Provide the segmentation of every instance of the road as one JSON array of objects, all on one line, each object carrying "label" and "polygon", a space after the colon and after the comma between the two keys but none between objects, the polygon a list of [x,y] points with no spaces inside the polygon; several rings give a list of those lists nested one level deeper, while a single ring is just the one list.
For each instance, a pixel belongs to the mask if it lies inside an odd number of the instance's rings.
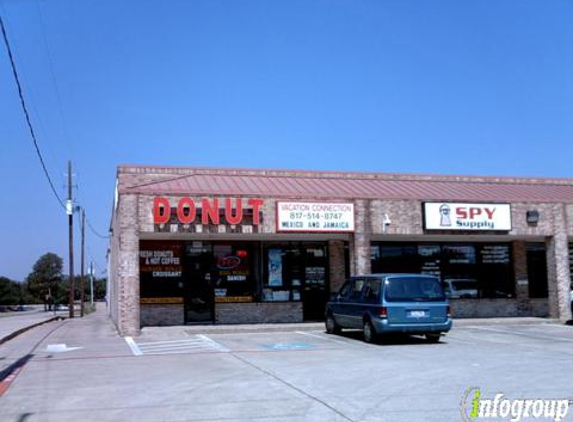
[{"label": "road", "polygon": [[[329,336],[320,329],[303,330],[286,326],[282,331],[223,332],[213,333],[196,328],[150,329],[131,341],[119,337],[103,310],[81,319],[52,322],[33,329],[0,346],[0,360],[5,375],[14,374],[0,399],[0,420],[8,422],[56,422],[79,421],[115,422],[244,421],[272,422],[319,421],[437,421],[463,421],[461,400],[470,387],[480,387],[484,396],[493,397],[497,392],[512,398],[573,398],[571,375],[573,352],[573,328],[547,322],[524,324],[468,324],[455,328],[440,344],[429,344],[420,339],[394,339],[375,345],[363,343],[358,332],[346,332],[339,336]],[[573,420],[573,409],[564,420]]]},{"label": "road", "polygon": [[59,317],[63,317],[67,316],[68,312],[61,311],[55,312],[51,311],[47,312],[44,311],[43,305],[26,305],[26,311],[18,312],[4,312],[0,313],[0,344],[8,340],[18,333],[31,327]]}]

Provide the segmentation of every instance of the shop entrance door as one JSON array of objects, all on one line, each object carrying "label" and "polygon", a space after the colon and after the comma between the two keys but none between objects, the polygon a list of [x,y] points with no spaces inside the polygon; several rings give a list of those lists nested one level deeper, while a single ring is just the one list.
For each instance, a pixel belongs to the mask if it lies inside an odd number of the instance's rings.
[{"label": "shop entrance door", "polygon": [[213,321],[214,301],[212,287],[209,281],[198,277],[185,281],[184,294],[185,320],[185,324],[202,323],[208,323]]},{"label": "shop entrance door", "polygon": [[210,271],[212,256],[209,251],[199,249],[195,251],[188,249],[186,259],[186,266],[184,285],[184,319],[186,324],[210,323],[214,321],[214,292],[210,277]]},{"label": "shop entrance door", "polygon": [[310,243],[294,242],[287,242],[279,243],[268,243],[265,251],[266,259],[265,263],[266,271],[264,275],[265,282],[263,286],[263,300],[271,302],[281,302],[286,301],[301,302],[304,321],[320,321],[324,319],[325,308],[329,295],[328,270],[328,260],[326,244],[317,242]]},{"label": "shop entrance door", "polygon": [[325,309],[329,294],[328,281],[328,260],[326,247],[322,246],[306,247],[304,252],[304,282],[302,294],[303,315],[304,321],[321,321],[324,319]]}]

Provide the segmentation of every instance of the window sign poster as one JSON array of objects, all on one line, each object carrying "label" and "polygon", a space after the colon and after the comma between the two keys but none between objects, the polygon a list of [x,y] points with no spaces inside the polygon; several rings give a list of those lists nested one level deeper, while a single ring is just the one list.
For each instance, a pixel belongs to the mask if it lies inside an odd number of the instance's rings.
[{"label": "window sign poster", "polygon": [[306,279],[306,285],[313,284],[325,284],[325,267],[306,267],[305,273]]},{"label": "window sign poster", "polygon": [[269,275],[268,286],[283,286],[282,275],[282,249],[268,249],[268,265]]},{"label": "window sign poster", "polygon": [[161,243],[145,242],[141,242],[139,254],[140,270],[140,274],[150,275],[153,279],[180,278],[182,275],[182,265],[181,260],[183,249],[181,244],[176,242],[165,242]]},{"label": "window sign poster", "polygon": [[421,272],[425,274],[433,274],[439,276],[441,275],[440,266],[441,249],[439,245],[418,245],[418,254],[420,259],[421,265]]}]

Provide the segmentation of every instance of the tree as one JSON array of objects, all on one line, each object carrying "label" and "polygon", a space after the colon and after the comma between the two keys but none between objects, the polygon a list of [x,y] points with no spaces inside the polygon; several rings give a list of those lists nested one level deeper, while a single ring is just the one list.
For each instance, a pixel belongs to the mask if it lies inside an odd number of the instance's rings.
[{"label": "tree", "polygon": [[20,283],[16,282],[5,277],[0,277],[0,305],[15,305],[19,304],[20,300],[22,299],[22,295]]},{"label": "tree", "polygon": [[28,292],[37,303],[43,302],[46,294],[50,291],[54,290],[61,283],[62,279],[63,259],[54,253],[46,253],[40,257],[34,265],[33,270],[28,276],[26,280],[26,284]]},{"label": "tree", "polygon": [[[94,296],[94,301],[104,300],[106,296],[106,286],[107,278],[94,278],[93,282]],[[90,279],[89,275],[86,275],[84,286],[84,297],[86,302],[90,300]],[[81,291],[79,284],[80,277],[78,274],[75,279],[79,281],[76,284],[76,288],[75,297],[79,299]],[[68,278],[64,276],[65,280]]]},{"label": "tree", "polygon": [[99,279],[95,279],[94,282],[94,300],[104,300],[106,296],[106,289],[107,279],[105,278],[101,278]]}]

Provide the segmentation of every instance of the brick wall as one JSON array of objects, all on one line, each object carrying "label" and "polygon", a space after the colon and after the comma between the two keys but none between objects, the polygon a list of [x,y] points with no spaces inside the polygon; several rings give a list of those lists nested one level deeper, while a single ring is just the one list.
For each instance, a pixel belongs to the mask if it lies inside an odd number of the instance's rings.
[{"label": "brick wall", "polygon": [[274,303],[234,303],[216,304],[215,309],[216,323],[225,324],[269,323],[274,323],[278,322],[285,323],[294,323],[303,321],[302,303],[298,302],[278,302]]},{"label": "brick wall", "polygon": [[476,318],[499,317],[545,317],[549,316],[549,308],[547,299],[533,299],[527,300],[528,306],[526,310],[520,308],[520,304],[517,300],[507,299],[452,299],[451,304],[454,318]]},{"label": "brick wall", "polygon": [[363,200],[355,200],[355,232],[351,246],[353,250],[353,255],[354,265],[352,275],[370,274],[371,270],[370,245],[371,238],[370,211],[370,206],[369,201]]},{"label": "brick wall", "polygon": [[[422,210],[422,201],[409,201],[401,200],[389,201],[375,200],[371,201],[370,214],[371,226],[373,234],[391,235],[419,235],[423,234]],[[386,214],[392,223],[384,227],[384,218]]]},{"label": "brick wall", "polygon": [[108,273],[109,283],[109,291],[106,292],[109,302],[109,310],[110,316],[116,327],[118,326],[119,314],[119,297],[118,293],[119,273],[118,257],[119,257],[119,216],[114,210],[111,227],[112,231],[112,235],[110,241],[110,252],[108,257],[109,261],[108,265],[109,269]]},{"label": "brick wall", "polygon": [[337,292],[342,286],[345,280],[345,266],[344,245],[344,241],[329,241],[328,245],[329,265],[329,270],[330,292]]},{"label": "brick wall", "polygon": [[138,205],[137,195],[122,195],[118,205],[118,233],[113,232],[117,239],[117,263],[116,284],[118,298],[117,325],[119,332],[123,335],[139,335],[140,322],[139,291],[139,244]]},{"label": "brick wall", "polygon": [[150,326],[163,326],[184,325],[184,308],[182,304],[141,304],[140,309],[141,327]]},{"label": "brick wall", "polygon": [[554,318],[559,318],[564,321],[571,319],[570,298],[570,273],[568,253],[568,245],[566,217],[566,211],[564,205],[553,205],[553,214],[555,235],[548,238],[547,243],[547,251],[549,299],[550,315]]}]

